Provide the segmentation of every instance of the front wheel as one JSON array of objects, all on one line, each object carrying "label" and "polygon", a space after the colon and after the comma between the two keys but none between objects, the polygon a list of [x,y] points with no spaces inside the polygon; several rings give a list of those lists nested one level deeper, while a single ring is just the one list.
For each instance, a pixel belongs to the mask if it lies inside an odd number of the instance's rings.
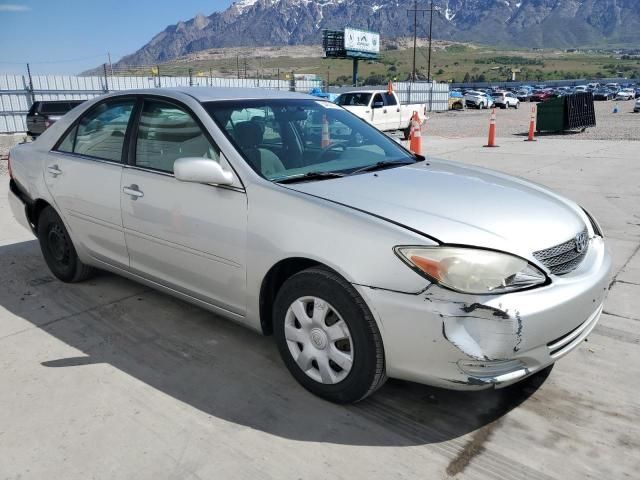
[{"label": "front wheel", "polygon": [[516,102],[514,106],[515,109],[519,109],[519,104],[521,103],[517,102]]},{"label": "front wheel", "polygon": [[307,390],[327,400],[338,403],[352,403],[363,399],[377,390],[386,381],[383,345],[377,325],[367,305],[351,285],[333,271],[323,268],[310,268],[295,275],[286,281],[278,293],[274,306],[274,334],[281,357],[294,378]]},{"label": "front wheel", "polygon": [[37,228],[37,234],[43,256],[50,270],[59,280],[69,283],[73,283],[82,281],[88,278],[94,271],[92,268],[82,263],[78,256],[64,223],[56,212],[52,207],[46,207],[41,213],[38,219]]},{"label": "front wheel", "polygon": [[403,136],[403,138],[405,141],[410,139],[411,126],[409,126],[402,130]]}]

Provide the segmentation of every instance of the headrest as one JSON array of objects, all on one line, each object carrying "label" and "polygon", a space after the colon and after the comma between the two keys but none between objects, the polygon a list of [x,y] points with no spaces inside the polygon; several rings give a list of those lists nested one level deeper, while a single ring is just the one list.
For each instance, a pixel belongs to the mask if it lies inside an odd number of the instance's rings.
[{"label": "headrest", "polygon": [[251,149],[258,148],[258,145],[262,142],[263,136],[263,130],[259,123],[252,121],[246,121],[235,124],[234,129],[234,137],[237,143],[244,149]]}]

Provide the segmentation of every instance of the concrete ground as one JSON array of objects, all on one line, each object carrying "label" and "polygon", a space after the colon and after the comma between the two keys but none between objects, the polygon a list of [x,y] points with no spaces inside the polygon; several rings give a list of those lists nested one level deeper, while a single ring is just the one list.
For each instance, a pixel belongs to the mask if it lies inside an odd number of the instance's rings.
[{"label": "concrete ground", "polygon": [[36,240],[11,219],[6,200],[7,176],[0,179],[0,479],[167,479],[336,479],[341,478],[500,479],[637,478],[640,465],[640,206],[638,142],[573,141],[566,139],[544,139],[531,145],[518,138],[499,139],[499,148],[483,149],[484,138],[451,139],[425,138],[427,153],[502,170],[548,185],[580,202],[602,222],[615,260],[615,275],[603,317],[587,342],[557,364],[549,376],[503,390],[474,393],[458,393],[392,380],[370,399],[353,406],[338,406],[322,401],[300,388],[286,371],[270,338],[263,338],[204,311],[110,274],[103,274],[83,284],[67,285],[54,280],[44,265]]}]

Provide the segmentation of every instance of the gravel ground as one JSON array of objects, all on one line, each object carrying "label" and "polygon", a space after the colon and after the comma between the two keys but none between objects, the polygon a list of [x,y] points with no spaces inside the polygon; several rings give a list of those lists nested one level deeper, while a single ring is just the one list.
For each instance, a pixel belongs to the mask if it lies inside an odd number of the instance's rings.
[{"label": "gravel ground", "polygon": [[7,157],[10,149],[19,143],[24,141],[26,137],[24,134],[0,134],[0,176],[7,174]]},{"label": "gravel ground", "polygon": [[[572,139],[585,140],[640,140],[640,113],[633,114],[634,100],[617,102],[595,102],[596,118],[597,126],[589,129],[582,133],[569,132],[564,134],[542,133],[546,137],[571,136]],[[427,121],[426,128],[426,136],[435,136],[449,138],[483,137],[488,134],[490,110],[473,110],[469,109],[464,111],[451,111],[443,113],[433,113]],[[522,103],[518,110],[514,109],[505,110],[497,109],[497,137],[524,136],[528,130],[532,103]],[[614,103],[618,103],[619,113],[613,114]]]}]

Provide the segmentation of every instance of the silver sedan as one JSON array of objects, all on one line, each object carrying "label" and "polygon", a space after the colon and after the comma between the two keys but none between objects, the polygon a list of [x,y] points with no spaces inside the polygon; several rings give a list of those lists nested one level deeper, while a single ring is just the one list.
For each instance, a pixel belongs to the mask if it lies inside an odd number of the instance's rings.
[{"label": "silver sedan", "polygon": [[45,132],[37,141],[16,147],[10,154],[10,201],[15,217],[36,234],[49,269],[64,283],[84,280],[97,268],[120,274],[201,306],[267,335],[273,335],[286,366],[304,388],[334,402],[354,402],[372,394],[389,376],[458,390],[506,386],[548,367],[580,344],[598,322],[607,290],[611,260],[598,222],[578,205],[540,186],[496,172],[414,155],[360,119],[331,103],[295,93],[246,89],[189,88],[130,91],[104,96],[79,106]]}]

